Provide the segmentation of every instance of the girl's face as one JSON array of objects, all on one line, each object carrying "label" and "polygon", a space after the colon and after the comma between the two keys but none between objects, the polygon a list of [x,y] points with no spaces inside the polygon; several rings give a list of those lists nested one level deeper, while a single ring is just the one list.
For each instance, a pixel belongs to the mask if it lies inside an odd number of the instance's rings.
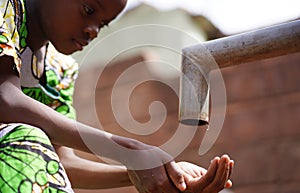
[{"label": "girl's face", "polygon": [[82,50],[87,44],[97,36],[101,28],[109,24],[124,8],[126,4],[126,0],[40,0],[41,2],[39,8],[39,22],[43,32],[48,40],[55,46],[58,51],[65,54],[70,54],[76,51]]}]

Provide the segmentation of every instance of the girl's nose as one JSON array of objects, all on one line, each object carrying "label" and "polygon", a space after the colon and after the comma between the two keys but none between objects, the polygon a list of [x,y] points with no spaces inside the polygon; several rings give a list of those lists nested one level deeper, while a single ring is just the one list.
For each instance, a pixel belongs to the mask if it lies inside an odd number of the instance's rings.
[{"label": "girl's nose", "polygon": [[100,28],[94,25],[89,25],[91,26],[87,26],[84,30],[84,32],[88,34],[88,36],[91,40],[97,37],[98,34],[100,30],[98,29]]}]

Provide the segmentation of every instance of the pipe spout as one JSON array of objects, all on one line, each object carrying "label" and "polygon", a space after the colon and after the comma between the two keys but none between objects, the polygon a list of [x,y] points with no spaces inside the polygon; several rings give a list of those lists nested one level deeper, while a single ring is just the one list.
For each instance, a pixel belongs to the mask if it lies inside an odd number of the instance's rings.
[{"label": "pipe spout", "polygon": [[209,41],[193,46],[182,49],[183,54],[182,63],[182,73],[180,83],[180,89],[179,122],[188,125],[205,125],[209,123],[209,101],[210,97],[209,90],[209,75],[212,70],[216,69],[269,58],[300,52],[300,20],[286,23],[248,32]]},{"label": "pipe spout", "polygon": [[[201,55],[206,52],[201,45],[194,47],[190,47],[183,49],[183,56],[181,69],[182,73],[180,85],[180,110],[179,114],[180,122],[187,125],[207,125],[209,121],[209,79],[210,65],[210,61],[202,61],[212,57],[206,57]],[[200,52],[202,54],[196,54]]]}]

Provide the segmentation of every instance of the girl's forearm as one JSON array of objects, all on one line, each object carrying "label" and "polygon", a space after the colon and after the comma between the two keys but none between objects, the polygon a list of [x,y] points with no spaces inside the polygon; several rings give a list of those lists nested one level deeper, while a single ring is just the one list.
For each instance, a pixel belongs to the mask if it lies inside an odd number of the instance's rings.
[{"label": "girl's forearm", "polygon": [[73,187],[73,188],[94,189],[116,188],[128,186],[133,186],[128,175],[126,167],[122,166],[113,165],[105,164],[99,162],[87,160],[77,156],[72,149],[65,147],[57,147],[56,145],[56,150],[61,160],[61,161],[65,168]]},{"label": "girl's forearm", "polygon": [[126,148],[135,149],[139,146],[143,146],[143,144],[134,140],[123,137],[113,135],[104,131],[97,129],[91,127],[68,118],[67,118],[49,107],[23,94],[20,88],[19,82],[19,78],[14,74],[9,75],[5,74],[0,81],[0,102],[1,106],[0,111],[1,115],[0,122],[5,123],[19,122],[29,124],[40,128],[47,133],[52,143],[77,149],[85,152],[94,153],[98,155],[110,158],[123,163],[125,154],[125,151],[119,146]]}]

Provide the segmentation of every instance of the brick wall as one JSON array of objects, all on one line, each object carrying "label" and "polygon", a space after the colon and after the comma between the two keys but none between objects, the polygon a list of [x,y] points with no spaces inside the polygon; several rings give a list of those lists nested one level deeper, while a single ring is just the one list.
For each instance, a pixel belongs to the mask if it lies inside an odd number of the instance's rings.
[{"label": "brick wall", "polygon": [[[207,167],[211,159],[216,155],[227,153],[235,160],[235,168],[232,178],[234,182],[233,191],[239,193],[261,192],[266,193],[295,193],[300,191],[300,137],[300,54],[295,54],[286,56],[222,69],[228,100],[226,118],[220,136],[209,152],[202,156],[198,156],[198,149],[206,128],[202,127],[198,128],[190,145],[175,159],[180,160],[187,160]],[[83,69],[77,82],[75,96],[75,105],[78,110],[78,120],[93,126],[98,127],[100,121],[105,130],[128,137],[133,137],[150,144],[161,145],[173,136],[178,126],[177,120],[178,114],[178,99],[176,93],[169,87],[159,82],[149,81],[138,86],[134,89],[128,102],[124,99],[126,94],[141,76],[148,76],[152,72],[144,66],[137,72],[128,75],[127,79],[113,89],[119,94],[114,102],[120,105],[125,102],[129,104],[130,110],[135,120],[145,123],[150,120],[148,109],[151,102],[158,100],[165,104],[167,112],[166,120],[158,130],[146,136],[137,135],[127,131],[118,124],[115,120],[110,103],[112,87],[121,73],[133,64],[147,60],[147,56],[141,55],[110,64],[105,70],[98,68]],[[77,193],[101,192],[105,193],[116,192],[136,192],[133,187],[110,190],[92,191],[76,190]],[[169,81],[175,89],[179,89],[179,77]],[[157,112],[153,114],[153,120],[159,119],[164,112]],[[99,159],[78,151],[78,155],[97,160]]]}]

